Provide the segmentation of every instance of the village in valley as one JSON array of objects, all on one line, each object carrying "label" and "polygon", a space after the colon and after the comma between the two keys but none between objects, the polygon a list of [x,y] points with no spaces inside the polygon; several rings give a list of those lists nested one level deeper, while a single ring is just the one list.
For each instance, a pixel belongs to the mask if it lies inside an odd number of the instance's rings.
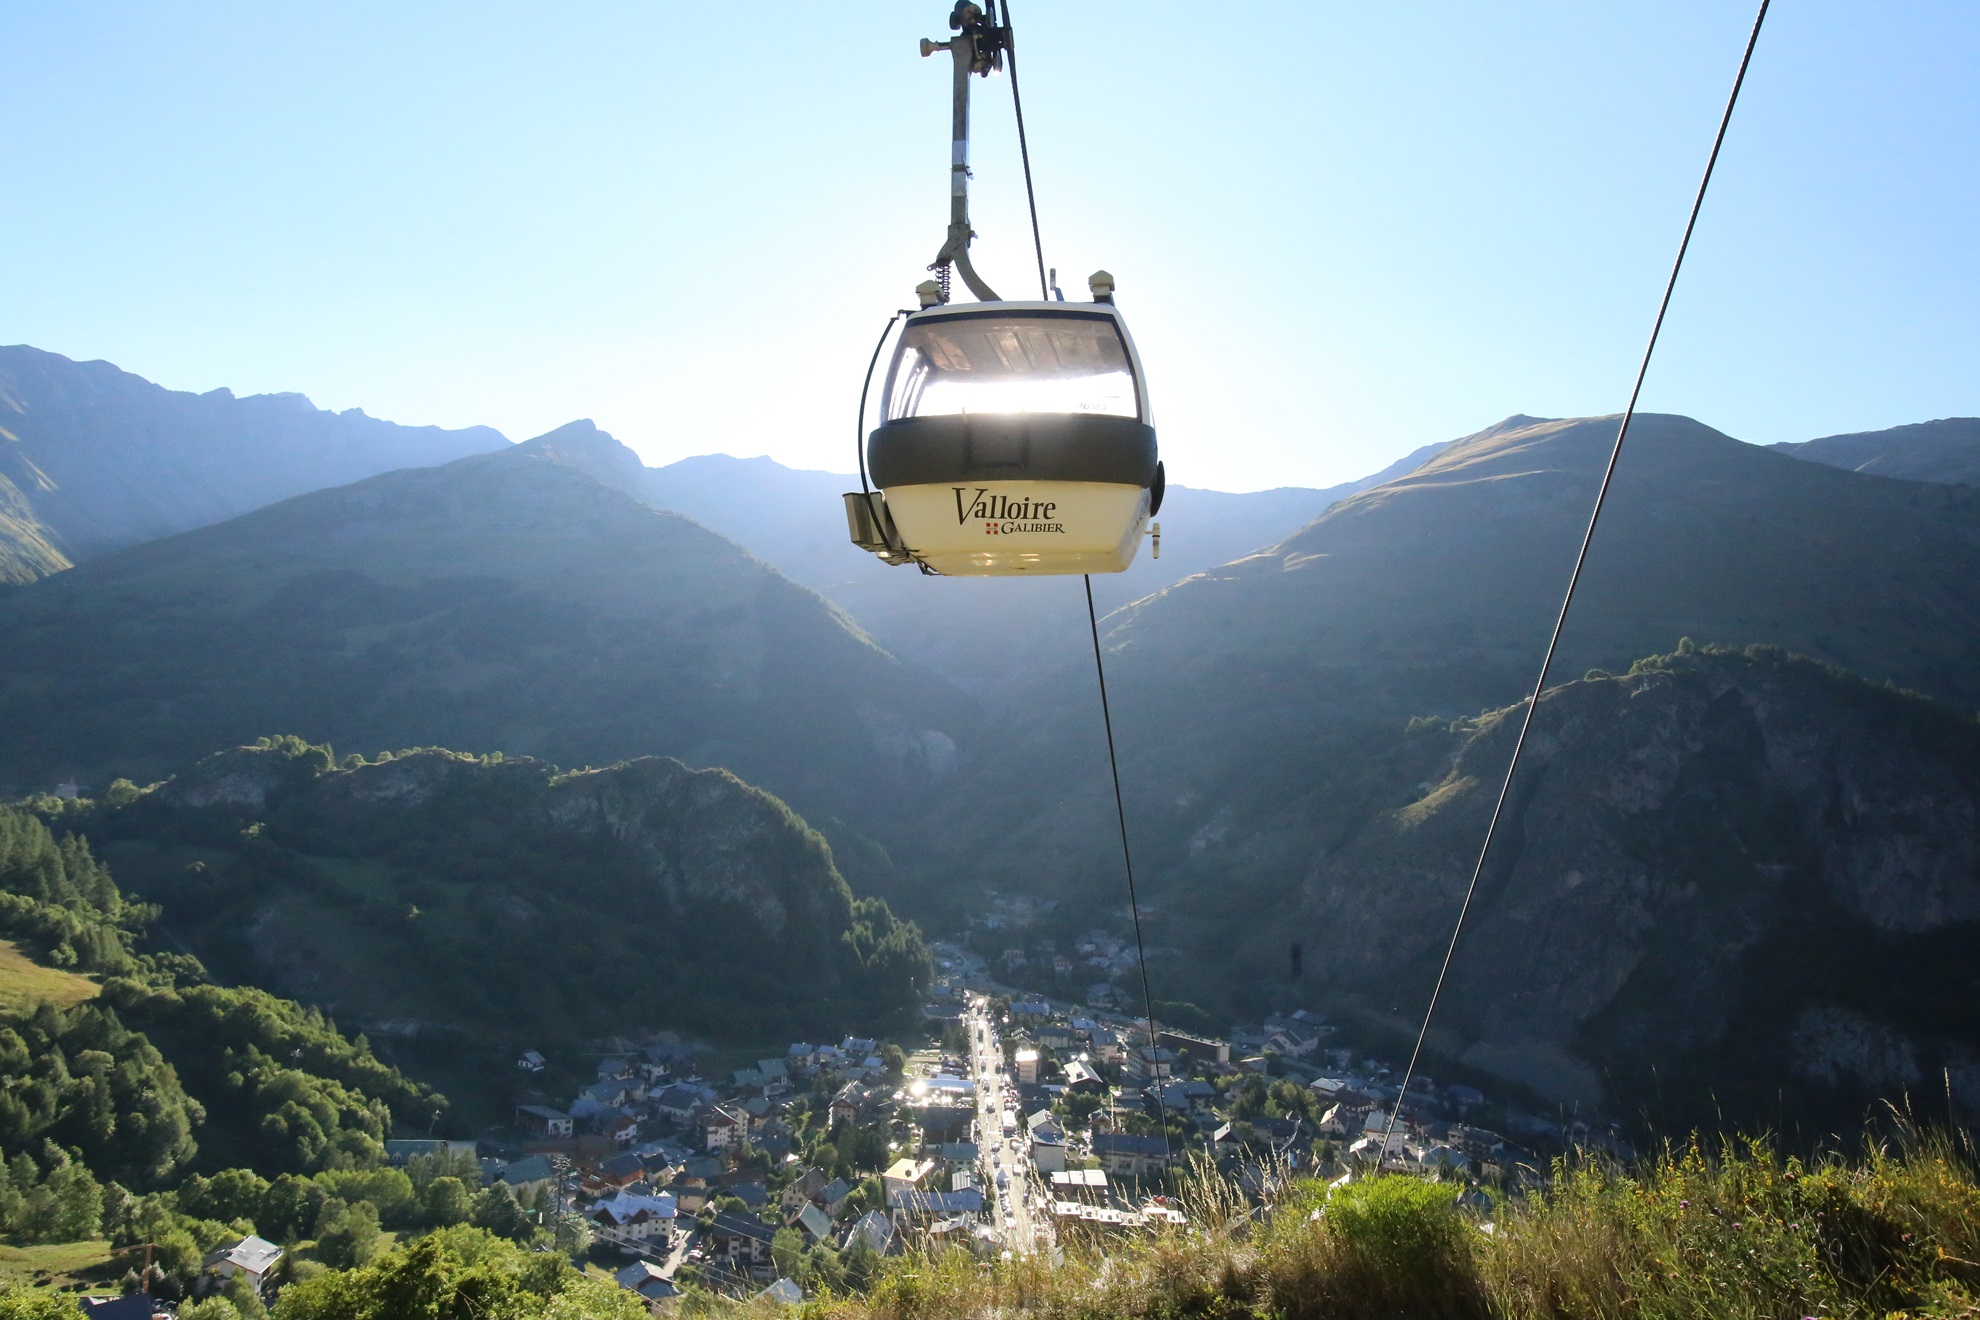
[{"label": "village in valley", "polygon": [[[737,1059],[666,1033],[643,1042],[614,1040],[574,1095],[546,1085],[561,1069],[534,1050],[516,1060],[524,1095],[511,1130],[474,1144],[485,1182],[505,1184],[555,1232],[557,1246],[606,1270],[658,1313],[689,1287],[790,1301],[867,1281],[881,1258],[946,1242],[986,1255],[1050,1251],[1083,1235],[1136,1234],[1187,1221],[1192,1181],[1214,1169],[1221,1185],[1261,1199],[1295,1175],[1345,1182],[1378,1169],[1439,1179],[1481,1208],[1489,1188],[1537,1183],[1551,1155],[1573,1144],[1622,1151],[1612,1131],[1558,1122],[1495,1101],[1479,1089],[1417,1074],[1397,1115],[1400,1064],[1370,1059],[1341,1044],[1335,1027],[1311,1011],[1281,1012],[1217,1038],[1169,1027],[1126,1010],[1105,982],[1078,1003],[1015,990],[991,978],[988,960],[955,943],[934,945],[941,974],[926,1005],[920,1039],[790,1043],[771,1057]],[[461,1154],[459,1142],[393,1141],[394,1160]],[[1081,942],[1082,958],[1103,970],[1120,942],[1098,934]]]}]

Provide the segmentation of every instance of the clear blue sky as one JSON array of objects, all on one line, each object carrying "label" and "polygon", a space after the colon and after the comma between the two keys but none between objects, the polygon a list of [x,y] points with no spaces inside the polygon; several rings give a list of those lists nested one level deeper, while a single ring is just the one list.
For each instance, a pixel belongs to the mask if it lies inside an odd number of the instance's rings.
[{"label": "clear blue sky", "polygon": [[[885,313],[910,297],[946,220],[946,58],[918,59],[916,38],[946,36],[946,4],[109,4],[1,5],[0,339],[117,364],[178,389],[301,390],[321,405],[417,423],[490,424],[519,439],[588,415],[657,462],[718,450],[849,471],[857,381]],[[1116,5],[1020,0],[1016,16],[1046,253],[1071,293],[1097,265],[1114,271],[1147,365],[1172,482],[1229,489],[1332,483],[1516,412],[1568,416],[1619,410],[1752,12],[1746,0],[1562,0],[1525,4]],[[1777,0],[1644,402],[1758,442],[1980,412],[1980,168],[1980,6],[1969,0]],[[1028,292],[1031,265],[1006,81],[977,83],[976,207],[979,262],[1009,297]]]}]

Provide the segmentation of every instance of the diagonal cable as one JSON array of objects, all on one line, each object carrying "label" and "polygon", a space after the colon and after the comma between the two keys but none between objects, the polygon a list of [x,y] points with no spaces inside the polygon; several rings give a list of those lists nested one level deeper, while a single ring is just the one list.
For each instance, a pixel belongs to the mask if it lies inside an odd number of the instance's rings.
[{"label": "diagonal cable", "polygon": [[1166,1094],[1153,1054],[1158,1046],[1146,954],[1134,875],[1103,661],[1090,575],[1083,575],[1103,716],[1131,913],[1144,999],[1152,1075],[1158,1089],[1158,1109],[1165,1155],[1165,1169],[1171,1153],[1168,1139]]},{"label": "diagonal cable", "polygon": [[1466,920],[1508,802],[1510,791],[1583,569],[1605,503],[1685,257],[1771,1],[1761,0],[1727,101],[1683,233],[1602,479],[1531,697],[1527,701],[1515,746],[1407,1067],[1378,1152],[1378,1164],[1387,1154]]},{"label": "diagonal cable", "polygon": [[1049,301],[1051,296],[1042,253],[1042,241],[1039,228],[1018,78],[1014,34],[1007,0],[1003,7],[1003,23],[1006,34],[1006,51],[1008,55],[1015,116],[1041,292],[1041,299]]}]

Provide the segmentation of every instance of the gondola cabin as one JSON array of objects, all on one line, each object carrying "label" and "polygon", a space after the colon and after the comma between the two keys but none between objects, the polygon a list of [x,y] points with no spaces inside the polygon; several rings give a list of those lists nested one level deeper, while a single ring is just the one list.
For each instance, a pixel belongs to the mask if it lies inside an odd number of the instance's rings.
[{"label": "gondola cabin", "polygon": [[927,307],[906,319],[884,384],[882,422],[868,435],[866,461],[878,498],[857,492],[846,497],[852,540],[892,563],[918,562],[943,575],[1077,574],[1123,572],[1133,560],[1162,497],[1163,476],[1140,363],[1105,276],[1095,276],[1095,303],[995,302]]}]

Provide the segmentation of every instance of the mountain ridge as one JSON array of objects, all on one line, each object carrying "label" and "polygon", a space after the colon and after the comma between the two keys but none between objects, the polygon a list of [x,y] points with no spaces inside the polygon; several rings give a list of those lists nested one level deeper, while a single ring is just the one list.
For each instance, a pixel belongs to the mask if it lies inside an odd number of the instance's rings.
[{"label": "mountain ridge", "polygon": [[[888,569],[847,541],[840,495],[857,487],[857,476],[787,468],[767,458],[702,455],[646,471],[646,500],[706,524],[839,604],[889,651],[932,668],[975,695],[1004,694],[1031,673],[1078,661],[1087,644],[1083,597],[1067,581],[957,578],[931,584],[906,571]],[[1421,447],[1373,475],[1323,489],[1289,487],[1240,494],[1170,484],[1163,509],[1163,559],[1147,546],[1128,571],[1091,580],[1096,606],[1103,615],[1193,572],[1208,569],[1295,531],[1334,502],[1411,470],[1445,446],[1441,443]],[[998,619],[995,647],[984,645],[984,618]]]},{"label": "mountain ridge", "polygon": [[1868,474],[1922,481],[1980,484],[1980,418],[1956,417],[1898,426],[1877,431],[1834,435],[1801,442],[1783,442],[1769,447],[1799,458]]},{"label": "mountain ridge", "polygon": [[[217,522],[293,495],[337,485],[397,467],[427,465],[506,446],[508,440],[491,428],[410,427],[371,418],[358,408],[339,413],[317,409],[300,393],[237,396],[224,388],[201,394],[167,389],[101,360],[79,361],[25,345],[0,346],[0,575],[0,580],[25,581],[136,543]],[[31,544],[36,538],[60,556],[59,564]]]},{"label": "mountain ridge", "polygon": [[215,525],[140,545],[0,596],[0,776],[27,788],[67,777],[98,784],[120,775],[146,783],[211,747],[237,744],[272,726],[344,746],[479,745],[579,766],[657,752],[730,768],[814,810],[852,817],[893,791],[911,795],[952,757],[962,707],[951,690],[881,651],[835,607],[709,530],[603,485],[573,458],[570,434],[550,444],[518,446],[436,467],[403,469],[302,496]]}]

